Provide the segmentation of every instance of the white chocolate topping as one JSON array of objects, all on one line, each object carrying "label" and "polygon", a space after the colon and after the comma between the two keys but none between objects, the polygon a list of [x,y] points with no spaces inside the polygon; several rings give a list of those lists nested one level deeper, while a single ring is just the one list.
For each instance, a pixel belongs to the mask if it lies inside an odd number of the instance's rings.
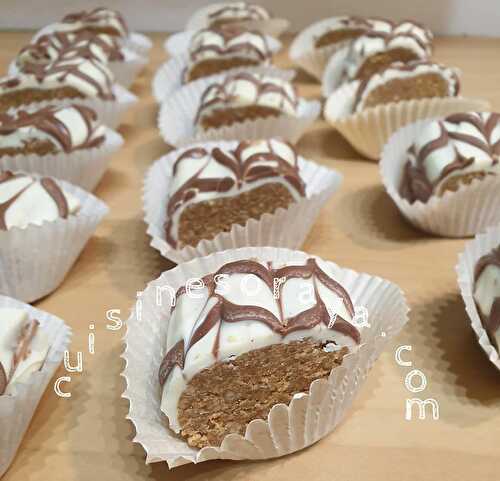
[{"label": "white chocolate topping", "polygon": [[78,32],[83,30],[98,31],[104,29],[105,33],[124,38],[128,36],[128,29],[120,13],[111,9],[101,7],[87,12],[80,12],[68,15],[63,18],[61,22],[51,24],[41,29],[33,38],[34,41],[43,36],[59,32],[65,33],[70,32]]},{"label": "white chocolate topping", "polygon": [[34,112],[16,111],[15,115],[0,114],[0,149],[16,149],[21,150],[32,141],[50,141],[56,152],[64,152],[68,153],[78,149],[91,148],[99,146],[104,142],[106,129],[97,122],[97,117],[94,111],[86,107],[74,105],[59,107],[49,106]]},{"label": "white chocolate topping", "polygon": [[49,348],[49,342],[43,330],[39,328],[37,321],[30,321],[27,314],[24,310],[11,308],[0,308],[0,395],[15,394],[15,384],[28,381],[31,374],[41,369],[45,361]]},{"label": "white chocolate topping", "polygon": [[135,54],[122,46],[116,37],[103,34],[94,34],[87,32],[71,32],[67,33],[56,33],[39,38],[36,43],[32,43],[24,47],[19,53],[16,58],[16,65],[21,71],[30,64],[47,64],[61,57],[65,59],[71,59],[75,57],[83,57],[90,58],[105,63],[115,61],[119,62],[133,58]]},{"label": "white chocolate topping", "polygon": [[0,171],[0,232],[14,227],[25,228],[30,225],[41,225],[45,222],[53,221],[59,218],[66,218],[79,210],[80,204],[77,198],[61,189],[55,181],[49,178],[37,179],[24,174],[15,174]]},{"label": "white chocolate topping", "polygon": [[261,62],[269,61],[272,54],[267,43],[266,39],[261,33],[230,28],[222,29],[205,29],[198,32],[192,37],[189,48],[190,58],[190,63],[195,64],[213,58],[247,57],[256,61]]},{"label": "white chocolate topping", "polygon": [[419,200],[426,202],[430,196],[442,193],[444,184],[454,177],[461,177],[469,175],[500,175],[500,163],[498,158],[500,131],[500,115],[491,113],[471,113],[454,114],[444,119],[431,121],[422,129],[408,153],[408,160],[402,185],[404,195],[409,201]]},{"label": "white chocolate topping", "polygon": [[232,2],[216,5],[214,5],[214,10],[208,13],[205,21],[207,25],[222,21],[237,22],[260,20],[267,20],[271,18],[270,14],[266,9],[261,6],[240,1],[241,2]]},{"label": "white chocolate topping", "polygon": [[77,57],[69,59],[58,59],[46,65],[30,65],[29,70],[15,76],[5,77],[0,80],[0,96],[4,94],[28,89],[51,90],[66,87],[73,88],[86,98],[96,97],[105,100],[114,100],[113,85],[114,80],[113,75],[106,65],[95,60]]},{"label": "white chocolate topping", "polygon": [[282,79],[244,72],[226,77],[222,82],[211,84],[202,95],[197,116],[197,122],[205,115],[209,115],[214,111],[256,105],[275,109],[285,115],[297,116],[298,98],[292,84]]}]

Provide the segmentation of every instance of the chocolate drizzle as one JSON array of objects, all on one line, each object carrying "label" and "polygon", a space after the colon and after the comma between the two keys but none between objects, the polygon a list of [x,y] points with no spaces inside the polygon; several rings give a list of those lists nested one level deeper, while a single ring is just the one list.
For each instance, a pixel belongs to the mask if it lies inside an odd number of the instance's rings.
[{"label": "chocolate drizzle", "polygon": [[[26,63],[49,63],[57,58],[66,59],[78,57],[102,61],[103,59],[96,55],[95,50],[100,50],[105,57],[106,62],[119,61],[123,61],[124,57],[121,46],[115,37],[107,35],[97,35],[94,33],[83,30],[74,32],[57,32],[42,36],[36,40],[36,43],[25,46],[18,54],[18,59],[27,58]],[[21,62],[21,68],[24,69],[24,62]]]},{"label": "chocolate drizzle", "polygon": [[[195,63],[206,58],[206,53],[210,53],[209,59],[226,56],[235,56],[240,55],[251,56],[262,62],[271,58],[272,54],[270,50],[265,37],[258,31],[250,31],[234,26],[225,26],[223,27],[205,29],[198,32],[191,41],[190,59],[191,63]],[[216,43],[202,42],[197,46],[198,42],[209,34],[216,35],[223,39],[223,46]],[[258,37],[264,47],[263,49],[258,45],[249,41],[237,41],[239,37],[248,37],[249,34],[255,37]]]},{"label": "chocolate drizzle", "polygon": [[[91,59],[77,58],[67,59],[60,57],[48,64],[40,64],[28,63],[24,69],[24,74],[28,75],[32,75],[39,84],[43,84],[45,80],[49,77],[59,83],[61,87],[70,86],[78,90],[78,88],[72,85],[68,85],[67,78],[73,76],[83,82],[93,87],[96,92],[96,96],[104,100],[114,100],[115,98],[113,91],[113,81],[107,68],[102,62]],[[93,76],[85,72],[83,68],[85,62],[91,63],[94,69],[100,73],[105,82],[100,81]],[[17,86],[21,84],[23,74],[17,77],[19,82]],[[88,97],[84,92],[80,92],[83,96]]]},{"label": "chocolate drizzle", "polygon": [[265,10],[261,7],[243,2],[237,2],[232,4],[226,5],[210,13],[208,17],[211,22],[215,22],[222,19],[230,19],[234,21],[266,20],[270,17]]},{"label": "chocolate drizzle", "polygon": [[[483,325],[485,329],[493,340],[494,338],[493,334],[500,329],[500,297],[498,297],[493,300],[491,311],[488,317],[478,309]],[[474,282],[476,283],[483,272],[488,266],[493,266],[500,270],[500,246],[498,246],[489,253],[480,258],[477,262],[474,271]]]},{"label": "chocolate drizzle", "polygon": [[[252,260],[242,260],[229,263],[223,266],[215,273],[202,278],[208,290],[206,304],[210,300],[216,299],[216,304],[212,307],[186,345],[182,339],[168,351],[161,364],[159,374],[160,385],[163,385],[176,365],[183,369],[187,354],[192,347],[218,325],[217,333],[212,350],[213,358],[218,359],[220,334],[222,324],[242,322],[250,320],[259,322],[264,324],[275,333],[284,338],[290,333],[302,330],[309,330],[320,324],[349,337],[358,345],[361,340],[360,333],[354,325],[338,315],[332,326],[330,315],[327,308],[319,294],[317,282],[321,283],[342,300],[345,307],[350,316],[354,317],[354,307],[347,291],[337,282],[329,276],[320,268],[315,259],[311,258],[303,265],[291,265],[276,269],[272,269]],[[223,274],[227,275],[238,274],[251,274],[258,277],[272,290],[275,279],[284,277],[288,280],[294,278],[313,280],[316,305],[288,319],[283,317],[282,294],[283,284],[280,285],[280,295],[277,301],[279,305],[280,318],[276,317],[273,313],[266,309],[255,305],[237,305],[226,300],[222,295],[215,292],[217,284],[216,277]],[[177,291],[177,297],[185,293],[184,287]]]},{"label": "chocolate drizzle", "polygon": [[[172,217],[177,210],[182,208],[187,202],[195,198],[198,194],[207,192],[224,193],[232,189],[241,190],[245,185],[253,183],[262,179],[270,179],[278,177],[284,178],[291,187],[301,196],[305,196],[305,185],[300,177],[294,148],[290,144],[286,144],[295,155],[293,165],[283,158],[274,150],[270,141],[266,141],[267,150],[260,152],[256,152],[246,158],[244,156],[244,152],[252,143],[247,141],[239,143],[235,149],[225,152],[219,148],[215,148],[210,151],[200,147],[196,147],[185,151],[176,161],[173,167],[174,178],[180,165],[185,159],[199,159],[200,163],[199,168],[194,171],[193,175],[172,194],[167,206],[166,241],[174,247],[178,244],[172,233],[173,223]],[[204,171],[212,161],[232,171],[233,177],[225,177],[201,178]]]},{"label": "chocolate drizzle", "polygon": [[[486,114],[487,120],[483,119],[480,113],[458,113],[449,116],[443,120],[438,122],[439,136],[426,144],[416,153],[414,144],[408,151],[410,159],[406,162],[400,189],[401,196],[412,203],[416,201],[427,202],[434,192],[437,186],[447,177],[456,171],[463,170],[472,165],[475,161],[474,157],[467,158],[461,154],[455,142],[466,143],[482,151],[491,158],[491,166],[496,165],[500,160],[494,156],[499,142],[491,143],[493,131],[500,124],[500,114]],[[453,161],[445,165],[437,179],[432,182],[426,175],[425,164],[427,158],[435,152],[445,147],[452,142],[455,157]],[[462,123],[469,123],[479,132],[479,136],[460,133],[449,129],[446,124],[458,125]]]},{"label": "chocolate drizzle", "polygon": [[[0,230],[7,230],[6,219],[7,210],[35,183],[39,180],[33,179],[26,175],[22,174],[15,174],[9,171],[0,172],[0,189],[2,188],[2,184],[21,178],[31,178],[31,182],[21,189],[10,198],[0,204]],[[57,207],[60,218],[67,218],[69,214],[68,204],[65,196],[61,188],[57,185],[55,181],[49,178],[41,178],[39,181],[42,186],[55,203]]]},{"label": "chocolate drizzle", "polygon": [[271,93],[277,94],[281,99],[280,104],[277,108],[283,111],[285,103],[289,103],[293,109],[297,109],[298,105],[298,97],[297,99],[295,88],[290,84],[294,92],[293,96],[288,93],[285,88],[281,86],[252,74],[248,72],[241,72],[226,77],[222,82],[210,85],[201,96],[200,103],[195,119],[195,123],[199,122],[201,117],[205,111],[214,105],[220,104],[230,106],[237,96],[231,89],[238,81],[244,81],[253,84],[256,94],[253,103],[258,105],[262,96]]},{"label": "chocolate drizzle", "polygon": [[0,363],[0,396],[4,394],[7,386],[8,382],[7,376],[4,368],[1,362]]},{"label": "chocolate drizzle", "polygon": [[[65,16],[62,20],[63,23],[81,23],[89,27],[95,27],[102,26],[108,29],[110,34],[117,36],[122,36],[124,37],[128,35],[128,28],[122,15],[117,11],[104,7],[99,7],[92,10],[72,13]],[[111,26],[114,21],[118,24],[118,29]]]},{"label": "chocolate drizzle", "polygon": [[[92,109],[83,106],[73,105],[69,107],[61,107],[49,106],[31,113],[23,110],[18,110],[14,115],[4,114],[0,114],[0,141],[3,136],[11,135],[19,129],[27,127],[32,127],[52,137],[60,146],[64,152],[68,153],[77,149],[81,149],[94,148],[99,146],[105,141],[104,136],[95,136],[97,115]],[[58,118],[55,114],[66,109],[72,109],[76,110],[85,124],[87,132],[85,140],[81,143],[77,145],[73,145],[70,127]]]},{"label": "chocolate drizzle", "polygon": [[18,338],[16,347],[12,357],[11,367],[9,373],[6,372],[4,367],[0,361],[0,396],[4,394],[9,383],[12,379],[16,370],[21,362],[25,361],[31,355],[31,345],[38,331],[39,323],[37,320],[32,320],[25,324],[22,328]]}]

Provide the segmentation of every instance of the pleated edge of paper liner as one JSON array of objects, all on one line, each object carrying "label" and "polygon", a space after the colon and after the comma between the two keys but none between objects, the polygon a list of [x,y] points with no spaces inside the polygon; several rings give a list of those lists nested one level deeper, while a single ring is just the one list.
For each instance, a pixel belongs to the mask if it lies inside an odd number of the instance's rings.
[{"label": "pleated edge of paper liner", "polygon": [[500,245],[500,224],[488,227],[484,232],[478,234],[472,239],[467,242],[464,249],[458,256],[458,262],[455,268],[457,275],[457,281],[469,320],[472,328],[476,335],[479,344],[492,364],[500,371],[500,356],[498,351],[491,342],[487,333],[482,324],[473,295],[474,290],[473,281],[474,270],[477,262],[481,257],[487,254]]},{"label": "pleated edge of paper liner", "polygon": [[[122,148],[125,142],[123,136],[115,130],[103,124],[105,131],[105,138],[103,143],[99,146],[88,149],[78,149],[68,154],[64,153],[40,155],[36,154],[17,154],[13,156],[8,156],[0,157],[0,171],[5,170],[29,173],[35,173],[39,175],[53,177],[73,184],[91,193],[98,185],[102,177],[95,179],[93,186],[87,185],[83,185],[83,180],[77,180],[77,175],[73,173],[71,175],[72,179],[57,176],[49,172],[36,171],[28,167],[28,163],[34,163],[37,159],[42,159],[47,164],[59,164],[64,163],[73,170],[82,170],[82,166],[91,159],[95,159],[99,158],[99,163],[104,163],[108,165],[112,156]],[[106,169],[105,167],[102,173],[104,175]]]},{"label": "pleated edge of paper liner", "polygon": [[[190,463],[196,463],[217,459],[231,459],[235,460],[254,459],[269,459],[275,457],[279,457],[299,451],[305,448],[330,434],[341,421],[351,406],[344,406],[344,412],[338,415],[331,430],[325,432],[311,442],[288,452],[269,457],[264,456],[252,458],[240,457],[224,457],[224,441],[236,440],[253,445],[251,438],[252,427],[265,425],[269,428],[270,417],[274,410],[285,408],[288,412],[294,407],[294,403],[307,401],[311,396],[317,385],[330,383],[332,376],[345,379],[356,360],[360,359],[363,353],[367,351],[369,343],[375,354],[365,361],[367,374],[385,348],[389,340],[394,338],[401,330],[409,320],[408,314],[410,310],[404,293],[398,285],[383,278],[340,267],[332,261],[323,261],[334,269],[341,270],[345,276],[354,276],[357,282],[367,279],[371,282],[378,281],[386,291],[392,288],[394,296],[398,296],[401,319],[389,337],[381,324],[380,331],[373,335],[369,341],[362,343],[356,351],[345,356],[342,365],[333,369],[327,379],[317,379],[312,382],[308,393],[300,393],[294,396],[288,405],[282,404],[277,404],[272,407],[266,421],[261,419],[254,420],[247,424],[245,436],[234,434],[227,435],[219,447],[206,447],[201,449],[191,448],[180,438],[190,452],[161,457],[151,456],[141,437],[138,421],[130,416],[130,411],[133,401],[130,394],[128,373],[129,363],[127,356],[128,350],[127,339],[130,333],[130,325],[135,319],[135,311],[132,307],[130,317],[127,322],[127,331],[122,340],[124,348],[120,357],[125,361],[125,366],[121,374],[125,381],[126,387],[121,397],[129,401],[129,412],[125,418],[132,422],[136,431],[133,442],[140,444],[146,452],[146,464],[165,461],[172,468]],[[143,292],[159,284],[165,276],[176,276],[179,270],[183,278],[188,279],[190,275],[190,266],[205,263],[211,258],[218,257],[223,261],[225,256],[232,254],[233,260],[239,258],[258,257],[269,258],[272,252],[275,256],[275,260],[280,260],[278,255],[298,256],[304,259],[311,257],[322,259],[317,256],[311,255],[299,250],[268,247],[242,247],[212,254],[180,264],[170,271],[166,271],[157,278],[147,284]],[[179,437],[167,427],[167,418],[162,414],[165,421],[164,426],[169,436]],[[374,292],[370,292],[370,297],[375,297]],[[378,341],[378,352],[374,349]],[[207,271],[207,265],[202,271]],[[373,291],[380,290],[380,286]],[[195,273],[199,276],[200,272]]]}]

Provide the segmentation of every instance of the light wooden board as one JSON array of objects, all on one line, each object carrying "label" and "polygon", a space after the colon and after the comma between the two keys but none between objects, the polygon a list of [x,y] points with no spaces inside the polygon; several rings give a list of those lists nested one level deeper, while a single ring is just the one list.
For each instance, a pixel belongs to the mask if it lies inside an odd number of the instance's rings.
[{"label": "light wooden board", "polygon": [[[472,480],[491,481],[500,479],[500,375],[487,361],[471,332],[458,290],[454,268],[465,241],[430,238],[405,223],[381,186],[377,164],[362,160],[322,121],[303,137],[298,145],[301,155],[343,172],[346,180],[340,192],[325,207],[302,249],[348,267],[385,277],[403,287],[412,309],[410,323],[377,362],[346,420],[335,433],[303,452],[273,461],[253,462],[214,462],[168,470],[165,464],[145,466],[143,449],[131,442],[135,431],[126,419],[127,401],[120,398],[123,389],[120,333],[105,330],[107,309],[120,309],[125,320],[137,292],[171,265],[150,247],[142,217],[141,191],[143,175],[152,162],[168,151],[155,128],[157,109],[150,92],[151,74],[166,57],[161,47],[165,35],[154,35],[155,45],[149,67],[132,89],[141,99],[136,111],[120,129],[126,140],[125,148],[114,156],[111,167],[96,192],[111,208],[111,213],[96,232],[60,289],[36,305],[65,319],[74,330],[72,352],[84,351],[84,374],[73,375],[71,399],[59,399],[50,389],[45,395],[5,481],[37,480],[68,481],[94,480],[123,481],[144,479],[171,480],[314,480],[331,481]],[[436,59],[463,69],[463,93],[487,98],[500,111],[500,40],[451,38],[437,40]],[[396,365],[393,355],[398,345],[412,345],[412,351],[405,356],[426,375],[427,389],[420,396],[436,398],[440,406],[440,420],[405,421],[405,400],[414,396],[405,389],[404,380],[410,369]],[[24,33],[1,33],[0,38],[0,65],[5,69],[11,58],[30,36]],[[301,92],[308,96],[319,96],[319,87],[300,74]],[[96,323],[96,355],[87,354],[89,323]],[[280,66],[290,65],[285,56],[279,57]]]}]

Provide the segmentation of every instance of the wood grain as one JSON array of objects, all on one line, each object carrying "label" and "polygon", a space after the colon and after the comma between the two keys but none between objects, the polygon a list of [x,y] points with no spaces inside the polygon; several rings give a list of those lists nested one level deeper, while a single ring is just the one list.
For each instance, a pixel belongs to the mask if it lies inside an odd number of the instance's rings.
[{"label": "wood grain", "polygon": [[[107,309],[120,309],[125,320],[136,294],[171,264],[150,248],[142,217],[141,192],[143,177],[149,165],[168,150],[155,128],[157,109],[150,92],[151,76],[166,56],[161,46],[165,36],[155,33],[151,64],[132,89],[142,100],[120,131],[126,138],[125,147],[114,156],[111,167],[95,193],[111,207],[111,213],[96,232],[60,289],[36,305],[66,320],[74,330],[72,352],[84,351],[84,374],[72,376],[71,399],[58,399],[52,390],[47,391],[5,481],[49,479],[71,481],[98,479],[124,481],[144,479],[161,480],[311,480],[373,481],[420,480],[498,480],[500,445],[500,378],[476,343],[459,295],[454,267],[466,241],[431,238],[406,224],[383,189],[376,164],[360,159],[347,143],[321,121],[299,141],[300,154],[339,171],[346,177],[341,190],[325,207],[302,249],[350,268],[382,276],[402,286],[412,309],[410,323],[376,364],[346,420],[334,434],[301,453],[268,462],[214,462],[168,470],[165,464],[145,466],[143,448],[132,443],[134,429],[126,419],[127,401],[120,398],[123,389],[120,333],[105,330]],[[463,69],[463,94],[485,97],[500,110],[500,40],[471,38],[437,39],[436,59]],[[435,398],[440,404],[440,420],[405,421],[405,400],[412,396],[406,389],[403,381],[410,368],[399,367],[394,360],[395,347],[405,344],[413,347],[405,356],[426,375],[427,387],[421,396]],[[0,33],[0,63],[5,70],[12,56],[31,36],[27,33]],[[302,74],[298,76],[302,94],[312,97],[319,95],[319,86]],[[90,322],[96,324],[96,353],[91,357],[86,348]],[[290,65],[283,54],[278,60],[281,66]]]}]

